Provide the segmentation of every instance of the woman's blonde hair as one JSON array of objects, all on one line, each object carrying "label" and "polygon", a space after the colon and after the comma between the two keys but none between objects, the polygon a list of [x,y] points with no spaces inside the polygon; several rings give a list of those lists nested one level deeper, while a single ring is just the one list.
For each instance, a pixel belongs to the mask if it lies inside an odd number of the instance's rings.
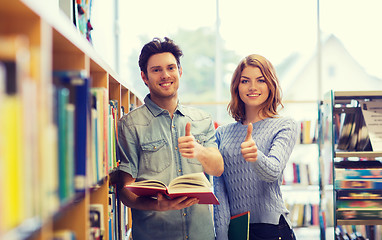
[{"label": "woman's blonde hair", "polygon": [[282,96],[282,92],[276,73],[275,69],[269,60],[262,56],[257,54],[251,54],[243,59],[238,65],[234,72],[232,77],[230,89],[231,95],[231,100],[229,103],[227,108],[230,115],[237,121],[245,121],[246,119],[245,106],[244,102],[240,99],[238,88],[240,81],[241,75],[244,69],[249,66],[259,68],[261,72],[265,79],[267,85],[269,89],[269,94],[268,98],[260,111],[263,116],[268,117],[273,117],[278,114],[278,108],[280,104],[282,108],[283,106],[281,100]]}]

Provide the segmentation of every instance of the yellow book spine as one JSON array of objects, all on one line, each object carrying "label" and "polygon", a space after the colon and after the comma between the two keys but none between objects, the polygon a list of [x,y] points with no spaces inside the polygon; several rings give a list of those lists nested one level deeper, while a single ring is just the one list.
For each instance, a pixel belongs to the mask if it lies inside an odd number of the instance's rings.
[{"label": "yellow book spine", "polygon": [[20,224],[23,219],[23,214],[25,211],[23,203],[23,197],[24,190],[23,185],[24,167],[22,163],[23,156],[22,125],[22,105],[20,100],[17,96],[4,97],[0,106],[0,135],[2,136],[0,140],[0,159],[2,162],[3,171],[2,169],[2,189],[5,189],[2,191],[1,220],[1,230],[8,230]]}]

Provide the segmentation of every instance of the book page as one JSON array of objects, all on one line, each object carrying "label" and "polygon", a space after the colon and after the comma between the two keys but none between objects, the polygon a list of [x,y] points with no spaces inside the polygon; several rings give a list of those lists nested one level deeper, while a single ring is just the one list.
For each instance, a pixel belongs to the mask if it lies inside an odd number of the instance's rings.
[{"label": "book page", "polygon": [[152,188],[165,189],[166,189],[166,185],[162,182],[157,180],[144,180],[142,181],[138,181],[130,184],[130,186],[148,187]]},{"label": "book page", "polygon": [[167,189],[170,194],[179,193],[188,193],[205,192],[213,192],[211,191],[213,190],[206,186],[202,186],[198,184],[187,183],[180,183],[173,185]]},{"label": "book page", "polygon": [[362,103],[361,101],[362,110],[365,120],[369,134],[370,139],[373,151],[382,151],[382,101],[363,101]]},{"label": "book page", "polygon": [[172,189],[177,188],[202,187],[210,188],[212,186],[211,185],[209,181],[203,172],[198,172],[200,173],[195,173],[183,175],[178,177],[171,181],[171,182],[168,187]]}]

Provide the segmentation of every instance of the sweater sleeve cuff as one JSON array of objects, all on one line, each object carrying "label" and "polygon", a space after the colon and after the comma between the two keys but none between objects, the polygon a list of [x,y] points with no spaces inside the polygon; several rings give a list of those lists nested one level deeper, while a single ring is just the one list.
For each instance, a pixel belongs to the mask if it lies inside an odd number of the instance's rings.
[{"label": "sweater sleeve cuff", "polygon": [[262,154],[262,152],[258,150],[257,155],[258,153],[257,160],[258,161],[252,162],[251,161],[252,166],[256,168],[257,166],[262,165],[265,159],[265,156],[263,152]]}]

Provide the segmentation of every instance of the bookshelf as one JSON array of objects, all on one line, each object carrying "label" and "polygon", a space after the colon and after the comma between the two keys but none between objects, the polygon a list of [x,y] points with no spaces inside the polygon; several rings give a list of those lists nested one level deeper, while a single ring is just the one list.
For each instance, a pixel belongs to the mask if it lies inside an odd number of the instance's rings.
[{"label": "bookshelf", "polygon": [[318,178],[317,165],[317,158],[318,152],[316,143],[311,143],[307,144],[301,143],[296,143],[295,147],[292,153],[288,163],[284,171],[284,182],[281,188],[284,200],[286,204],[287,208],[290,212],[290,218],[292,225],[296,232],[303,228],[318,229],[319,224],[318,219],[319,191]]},{"label": "bookshelf", "polygon": [[[67,17],[64,13],[59,10],[58,1],[19,0],[10,1],[0,0],[0,164],[0,239],[31,239],[36,240],[53,239],[54,235],[63,232],[68,235],[73,234],[79,239],[92,239],[91,232],[97,230],[90,227],[89,220],[91,216],[90,207],[94,205],[99,206],[103,209],[102,226],[98,233],[103,234],[103,239],[117,240],[126,235],[131,224],[128,217],[129,210],[121,206],[112,186],[109,185],[109,174],[118,165],[115,152],[115,122],[123,115],[121,108],[126,113],[131,109],[142,104],[141,100],[134,92],[133,86],[125,79],[121,79],[97,53],[92,46]],[[70,97],[75,95],[72,89],[66,89],[67,103],[60,108],[57,93],[61,89],[54,76],[55,72],[81,72],[84,77],[79,80],[88,79],[90,84],[86,92],[89,96],[83,104],[88,106],[84,112],[84,127],[79,129],[75,119],[82,113],[76,112],[77,105],[71,103]],[[105,146],[95,144],[100,129],[94,128],[100,119],[97,114],[101,109],[93,106],[91,89],[104,89],[106,105],[102,107],[106,118],[105,125],[100,125],[102,131],[108,132]],[[85,160],[81,161],[85,168],[84,177],[80,182],[73,171],[78,167],[75,153],[83,151]],[[74,139],[80,130],[85,132],[85,145],[81,147],[70,145],[79,142]],[[73,176],[69,178],[60,178],[63,166],[67,167]],[[68,154],[63,165],[60,156],[62,148]],[[109,100],[116,100],[119,106],[115,109],[110,107]],[[64,197],[60,194],[64,186],[70,188]],[[70,112],[72,117],[60,122],[59,116],[69,116]],[[60,126],[65,126],[66,131],[60,131]],[[100,147],[104,152],[98,155]],[[62,179],[69,180],[64,185]],[[69,163],[76,166],[69,168]],[[64,110],[60,114],[58,109]]]},{"label": "bookshelf", "polygon": [[317,124],[317,101],[284,101],[284,107],[279,114],[295,119],[298,126],[298,136],[297,141],[286,166],[283,173],[283,184],[281,188],[282,193],[286,206],[290,213],[289,216],[296,235],[303,232],[309,231],[314,232],[316,236],[319,228],[318,215],[319,196],[318,173],[318,148],[316,140],[317,136],[316,130]]},{"label": "bookshelf", "polygon": [[[325,96],[320,109],[320,166],[324,174],[321,185],[329,191],[321,193],[321,208],[326,216],[326,228],[333,227],[335,236],[355,235],[361,235],[370,239],[380,239],[382,221],[379,215],[381,209],[378,205],[382,198],[382,190],[372,186],[368,188],[361,184],[365,180],[375,183],[379,181],[382,177],[378,171],[382,158],[382,152],[373,142],[370,125],[370,119],[365,119],[365,111],[368,111],[364,103],[375,103],[377,107],[382,105],[382,92],[378,91],[330,91]],[[371,170],[377,173],[371,177],[363,174]]]}]

